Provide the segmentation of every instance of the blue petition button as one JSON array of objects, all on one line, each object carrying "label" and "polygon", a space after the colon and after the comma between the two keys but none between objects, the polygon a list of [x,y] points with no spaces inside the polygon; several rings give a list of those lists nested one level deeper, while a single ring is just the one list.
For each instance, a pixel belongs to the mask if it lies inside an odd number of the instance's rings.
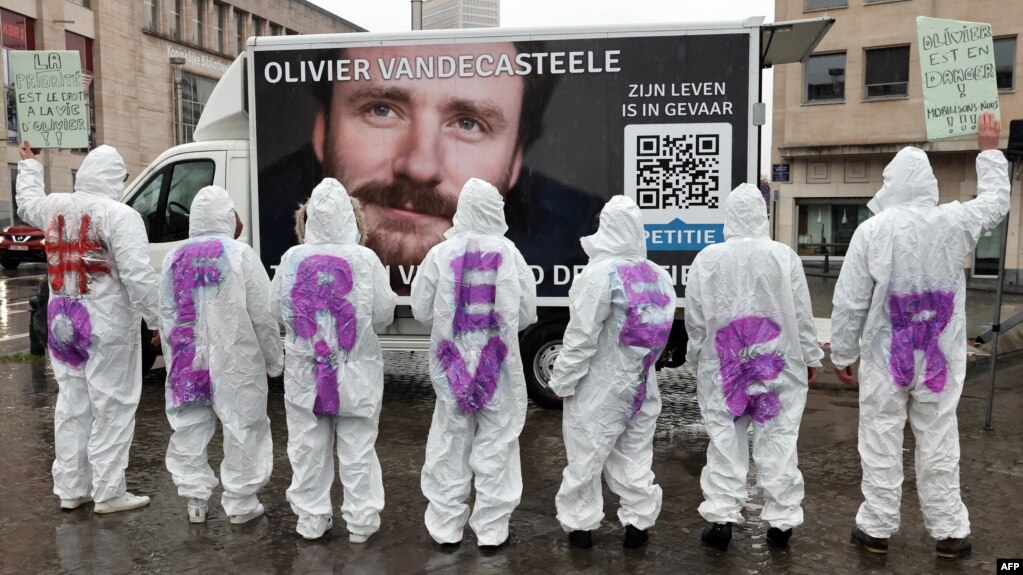
[{"label": "blue petition button", "polygon": [[666,224],[645,224],[645,228],[648,251],[698,251],[710,245],[724,241],[724,224],[688,224],[677,218]]}]

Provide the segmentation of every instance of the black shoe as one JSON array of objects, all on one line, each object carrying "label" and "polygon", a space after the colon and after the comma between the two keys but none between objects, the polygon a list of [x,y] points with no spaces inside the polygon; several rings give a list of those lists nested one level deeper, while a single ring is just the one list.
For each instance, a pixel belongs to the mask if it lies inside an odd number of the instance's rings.
[{"label": "black shoe", "polygon": [[727,551],[732,535],[732,523],[714,523],[702,532],[701,539],[705,544],[712,546],[723,552]]},{"label": "black shoe", "polygon": [[593,546],[591,533],[590,531],[576,530],[569,533],[569,539],[573,546],[579,549],[589,549]]},{"label": "black shoe", "polygon": [[947,558],[959,558],[970,554],[972,549],[972,545],[969,538],[949,538],[940,540],[936,544],[936,552],[938,557]]},{"label": "black shoe", "polygon": [[889,542],[887,538],[876,538],[868,535],[857,526],[852,532],[852,539],[863,547],[869,552],[877,554],[888,554]]},{"label": "black shoe", "polygon": [[631,525],[627,525],[624,538],[623,547],[629,549],[638,549],[642,547],[647,543],[649,537],[647,530],[641,530]]},{"label": "black shoe", "polygon": [[771,527],[767,532],[766,538],[769,545],[780,548],[788,547],[788,542],[792,534],[792,528],[783,531],[777,528]]},{"label": "black shoe", "polygon": [[479,549],[484,552],[493,552],[498,550],[504,547],[509,543],[510,539],[510,534],[505,540],[498,544],[494,545],[478,545]]}]

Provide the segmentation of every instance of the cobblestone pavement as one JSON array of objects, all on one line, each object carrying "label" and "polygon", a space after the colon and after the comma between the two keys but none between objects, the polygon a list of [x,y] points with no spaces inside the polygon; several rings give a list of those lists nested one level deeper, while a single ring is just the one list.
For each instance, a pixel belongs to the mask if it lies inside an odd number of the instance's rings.
[{"label": "cobblestone pavement", "polygon": [[[560,412],[530,408],[521,444],[524,491],[521,505],[512,517],[511,544],[495,552],[480,552],[469,529],[461,546],[448,551],[433,544],[422,523],[426,503],[418,485],[432,409],[433,394],[426,377],[425,354],[387,353],[388,376],[377,448],[383,465],[387,501],[381,531],[365,546],[350,545],[339,513],[332,531],[320,542],[306,542],[294,533],[296,520],[284,498],[291,474],[287,456],[281,383],[272,384],[270,411],[275,442],[274,474],[262,494],[267,516],[242,527],[228,524],[215,493],[206,525],[187,524],[184,500],[178,498],[163,461],[170,431],[163,412],[162,369],[145,381],[128,475],[128,488],[154,498],[149,508],[110,516],[95,516],[88,507],[62,514],[51,491],[52,420],[57,388],[45,360],[1,364],[0,382],[0,573],[454,573],[832,573],[993,573],[995,558],[1023,556],[1019,517],[1023,516],[1023,372],[1023,357],[1007,359],[999,374],[994,432],[982,430],[986,371],[975,368],[960,404],[963,494],[973,521],[974,555],[962,561],[937,560],[923,527],[913,480],[911,433],[907,439],[902,532],[894,537],[887,557],[871,556],[848,542],[859,498],[860,467],[856,449],[857,400],[854,392],[816,389],[810,393],[800,439],[801,467],[806,478],[805,525],[796,530],[789,551],[769,551],[758,513],[762,500],[754,487],[746,513],[749,522],[737,528],[730,551],[721,553],[702,547],[697,538],[704,525],[696,510],[701,500],[698,478],[705,461],[706,438],[694,397],[694,381],[685,369],[664,371],[660,377],[664,406],[655,441],[654,471],[664,491],[663,510],[646,549],[626,552],[620,547],[623,531],[615,516],[617,499],[606,491],[606,518],[591,551],[572,550],[554,517],[554,499],[564,462]],[[210,447],[211,462],[217,470],[221,451],[219,436]],[[335,482],[333,504],[340,505],[340,489]]]}]

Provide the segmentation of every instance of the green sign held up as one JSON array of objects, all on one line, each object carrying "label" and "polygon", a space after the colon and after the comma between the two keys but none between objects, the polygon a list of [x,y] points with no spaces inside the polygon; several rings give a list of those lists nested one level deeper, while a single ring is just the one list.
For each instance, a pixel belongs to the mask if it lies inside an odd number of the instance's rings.
[{"label": "green sign held up", "polygon": [[13,51],[11,57],[20,136],[22,141],[28,140],[34,148],[89,148],[89,130],[88,107],[78,51]]},{"label": "green sign held up", "polygon": [[998,118],[1000,114],[991,24],[918,17],[917,23],[927,136],[928,141],[976,134],[978,118],[982,112],[991,112]]}]

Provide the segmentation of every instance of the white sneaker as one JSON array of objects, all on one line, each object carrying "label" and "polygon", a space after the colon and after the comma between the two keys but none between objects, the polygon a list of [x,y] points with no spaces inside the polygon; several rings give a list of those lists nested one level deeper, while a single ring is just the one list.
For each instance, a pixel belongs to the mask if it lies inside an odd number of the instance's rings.
[{"label": "white sneaker", "polygon": [[94,506],[94,512],[98,514],[104,514],[130,510],[139,508],[148,505],[150,501],[150,497],[146,496],[137,496],[129,492],[125,492],[119,496],[113,498],[102,502],[96,502]]},{"label": "white sneaker", "polygon": [[207,501],[196,498],[189,498],[188,503],[188,519],[189,523],[197,524],[205,522],[208,509]]},{"label": "white sneaker", "polygon": [[296,530],[302,537],[308,540],[316,540],[323,536],[324,533],[332,527],[332,517],[328,516],[301,515],[299,518]]},{"label": "white sneaker", "polygon": [[68,511],[76,509],[85,504],[93,501],[92,497],[88,495],[80,498],[70,499],[61,499],[60,504],[61,509]]},{"label": "white sneaker", "polygon": [[374,533],[363,535],[364,534],[349,533],[349,542],[353,544],[362,544],[367,542],[371,538]]},{"label": "white sneaker", "polygon": [[264,506],[259,502],[255,510],[246,514],[230,516],[229,520],[231,524],[239,525],[246,523],[263,515],[265,510]]}]

